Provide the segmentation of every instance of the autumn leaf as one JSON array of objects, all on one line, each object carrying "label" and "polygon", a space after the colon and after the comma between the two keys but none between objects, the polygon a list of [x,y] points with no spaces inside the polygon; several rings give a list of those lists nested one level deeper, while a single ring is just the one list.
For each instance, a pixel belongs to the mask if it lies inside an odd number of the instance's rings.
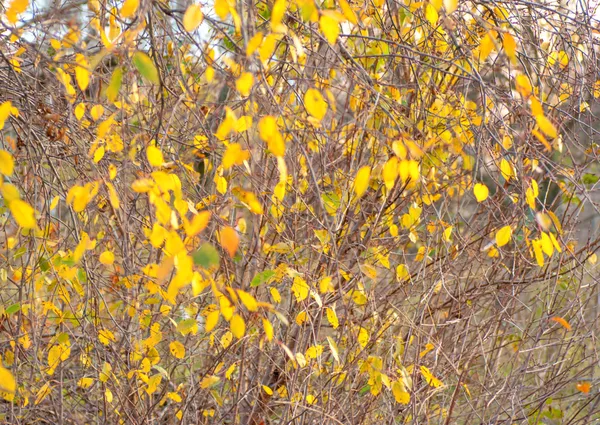
[{"label": "autumn leaf", "polygon": [[149,145],[146,151],[146,153],[147,159],[151,166],[156,167],[160,167],[163,165],[164,161],[163,155],[159,148],[153,145]]},{"label": "autumn leaf", "polygon": [[139,6],[139,0],[125,0],[122,7],[120,11],[120,14],[122,18],[129,18],[133,16],[137,10]]},{"label": "autumn leaf", "polygon": [[489,190],[486,185],[485,185],[481,183],[478,183],[474,185],[473,191],[475,196],[477,200],[477,202],[482,202],[487,199],[487,198],[489,194]]},{"label": "autumn leaf", "polygon": [[327,112],[328,107],[323,97],[319,91],[315,89],[309,89],[305,94],[304,99],[304,103],[306,108],[310,115],[318,121],[322,120]]},{"label": "autumn leaf", "polygon": [[14,160],[11,154],[4,150],[0,149],[0,174],[10,177],[14,171]]},{"label": "autumn leaf", "polygon": [[4,391],[9,393],[14,394],[16,390],[16,383],[15,379],[12,374],[9,370],[0,365],[0,391]]},{"label": "autumn leaf", "polygon": [[135,66],[142,76],[150,82],[156,84],[160,83],[158,71],[155,66],[153,61],[145,52],[137,51],[133,56],[133,62]]},{"label": "autumn leaf", "polygon": [[232,258],[234,256],[238,248],[239,244],[239,238],[237,232],[231,227],[227,226],[227,227],[222,228],[220,232],[219,231],[220,242],[223,247],[229,254]]},{"label": "autumn leaf", "polygon": [[241,165],[250,158],[250,152],[243,149],[239,143],[233,143],[228,145],[226,150],[223,156],[222,163],[223,169],[227,170],[235,165]]},{"label": "autumn leaf", "polygon": [[371,170],[369,166],[365,166],[360,168],[355,177],[354,182],[353,188],[355,193],[357,197],[361,197],[365,193],[369,186],[369,183]]},{"label": "autumn leaf", "polygon": [[512,230],[511,226],[504,226],[496,232],[495,240],[497,245],[501,247],[507,244],[510,242],[512,235]]},{"label": "autumn leaf", "polygon": [[15,199],[9,202],[9,208],[15,220],[19,225],[25,229],[33,229],[37,227],[37,222],[34,215],[35,211],[28,203],[19,199]]},{"label": "autumn leaf", "polygon": [[200,6],[196,4],[191,4],[187,9],[182,20],[184,28],[187,32],[192,32],[199,27],[202,22],[203,18],[203,14]]},{"label": "autumn leaf", "polygon": [[171,354],[172,355],[176,358],[179,359],[183,359],[185,356],[185,351],[186,353],[185,347],[181,342],[177,341],[172,341],[169,346],[169,350]]},{"label": "autumn leaf", "polygon": [[234,314],[231,319],[230,322],[230,329],[232,333],[235,337],[239,339],[243,337],[244,336],[246,331],[246,327],[244,319],[239,315],[238,314]]}]

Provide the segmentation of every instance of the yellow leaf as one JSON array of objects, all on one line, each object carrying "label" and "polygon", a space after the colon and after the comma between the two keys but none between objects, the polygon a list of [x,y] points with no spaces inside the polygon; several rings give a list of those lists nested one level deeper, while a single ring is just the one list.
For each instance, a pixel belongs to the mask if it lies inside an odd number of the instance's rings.
[{"label": "yellow leaf", "polygon": [[120,14],[122,18],[128,18],[134,15],[137,10],[139,6],[139,0],[125,0],[122,7],[120,11]]},{"label": "yellow leaf", "polygon": [[14,160],[11,154],[7,151],[0,149],[0,174],[7,176],[11,176],[14,171]]},{"label": "yellow leaf", "polygon": [[236,314],[234,314],[231,319],[230,322],[230,329],[232,333],[235,337],[239,339],[243,337],[245,334],[246,329],[244,320],[240,315]]},{"label": "yellow leaf", "polygon": [[277,34],[269,34],[262,42],[259,49],[259,58],[263,64],[267,62],[271,57],[275,51],[276,45],[279,39]]},{"label": "yellow leaf", "polygon": [[328,321],[335,330],[339,327],[339,321],[336,313],[334,309],[332,308],[327,308],[326,311],[326,316]]},{"label": "yellow leaf", "polygon": [[77,82],[79,87],[82,91],[86,90],[89,84],[90,77],[89,66],[87,59],[81,54],[76,54],[76,62],[78,66],[75,67],[75,73]]},{"label": "yellow leaf", "polygon": [[544,265],[544,257],[543,255],[541,242],[537,240],[533,240],[532,243],[534,254],[536,261],[539,267],[543,267]]},{"label": "yellow leaf", "polygon": [[188,226],[184,226],[187,236],[190,237],[196,236],[198,234],[207,227],[209,221],[211,216],[211,211],[201,211],[193,217],[191,221]]},{"label": "yellow leaf", "polygon": [[537,98],[533,96],[530,98],[531,104],[532,115],[536,116],[539,115],[543,115],[543,108],[541,104]]},{"label": "yellow leaf", "polygon": [[36,405],[42,402],[51,392],[53,388],[54,387],[51,387],[49,382],[46,382],[40,389],[36,394],[36,399],[34,403],[34,405]]},{"label": "yellow leaf", "polygon": [[500,170],[503,177],[508,181],[512,178],[516,177],[515,176],[514,168],[510,162],[503,158],[501,161],[500,166]]},{"label": "yellow leaf", "polygon": [[90,111],[90,114],[93,120],[96,121],[101,118],[104,112],[104,108],[103,106],[98,104],[98,105],[93,106]]},{"label": "yellow leaf", "polygon": [[304,100],[305,107],[309,114],[317,120],[320,121],[322,120],[327,112],[328,106],[323,97],[319,91],[311,88],[305,93]]},{"label": "yellow leaf", "polygon": [[360,168],[355,178],[353,186],[354,191],[357,197],[361,197],[365,193],[369,186],[369,183],[371,170],[369,166],[365,166]]},{"label": "yellow leaf", "polygon": [[11,372],[2,366],[0,366],[0,391],[8,392],[9,393],[14,394],[16,390],[16,382]]},{"label": "yellow leaf", "polygon": [[273,327],[271,323],[268,319],[264,318],[262,320],[263,326],[264,332],[265,330],[265,335],[268,341],[272,341],[273,340],[274,332]]},{"label": "yellow leaf", "polygon": [[552,138],[556,138],[558,135],[557,131],[555,127],[550,120],[543,115],[542,116],[541,114],[536,116],[536,121],[542,132],[547,136]]},{"label": "yellow leaf", "polygon": [[229,14],[230,8],[228,0],[215,0],[214,3],[214,8],[215,12],[219,17],[221,20],[225,20]]},{"label": "yellow leaf", "polygon": [[208,376],[204,377],[200,383],[200,387],[203,389],[207,389],[215,384],[221,380],[218,376],[210,375],[212,376]]},{"label": "yellow leaf", "polygon": [[475,196],[477,200],[477,202],[482,202],[487,199],[487,198],[489,194],[489,190],[486,185],[481,183],[476,183],[473,190]]},{"label": "yellow leaf", "polygon": [[9,208],[16,222],[22,227],[26,229],[33,229],[37,227],[37,223],[34,214],[34,209],[26,202],[19,199],[15,199],[9,202]]},{"label": "yellow leaf", "polygon": [[205,331],[207,332],[211,332],[217,324],[219,320],[220,314],[219,310],[214,310],[210,312],[209,312],[206,318],[205,327]]},{"label": "yellow leaf", "polygon": [[1,104],[0,105],[0,129],[1,131],[4,127],[5,123],[11,113],[12,105],[11,101],[6,101]]},{"label": "yellow leaf", "polygon": [[183,20],[183,24],[186,31],[191,32],[195,30],[201,23],[203,19],[203,14],[200,6],[196,4],[191,4],[187,9],[184,15]]},{"label": "yellow leaf", "polygon": [[336,19],[330,16],[326,15],[322,15],[319,20],[319,24],[321,31],[324,35],[328,42],[333,46],[336,42],[340,32],[339,23]]},{"label": "yellow leaf", "polygon": [[330,349],[334,358],[338,363],[340,362],[339,355],[339,351],[337,345],[333,339],[331,337],[327,336],[327,340],[330,347]]},{"label": "yellow leaf", "polygon": [[424,366],[420,366],[420,370],[423,377],[429,385],[436,388],[440,387],[444,385],[440,380],[433,376],[431,372],[428,368]]},{"label": "yellow leaf", "polygon": [[498,230],[495,237],[496,244],[500,247],[501,247],[507,244],[511,240],[512,234],[512,229],[511,227],[507,225]]},{"label": "yellow leaf", "polygon": [[571,330],[571,326],[568,322],[568,321],[561,317],[555,316],[557,317],[553,317],[549,320],[551,320],[559,324],[565,328],[567,330]]},{"label": "yellow leaf", "polygon": [[505,50],[506,54],[513,63],[515,63],[516,59],[516,42],[514,38],[510,33],[505,33],[503,39],[503,46]]},{"label": "yellow leaf", "polygon": [[457,9],[458,5],[458,0],[444,0],[444,6],[447,14],[451,14],[452,13]]},{"label": "yellow leaf", "polygon": [[494,42],[495,38],[495,32],[489,31],[481,40],[479,46],[479,60],[484,61],[489,55],[491,53],[495,46]]},{"label": "yellow leaf", "polygon": [[120,201],[117,193],[112,183],[108,182],[106,182],[107,188],[108,188],[109,198],[111,204],[114,209],[119,209],[120,207]]},{"label": "yellow leaf", "polygon": [[159,167],[163,165],[164,161],[163,155],[160,149],[153,145],[150,145],[147,149],[146,153],[149,164],[154,167]]},{"label": "yellow leaf", "polygon": [[428,22],[433,26],[435,26],[439,18],[439,16],[438,12],[433,5],[429,3],[426,7],[425,10],[425,17]]},{"label": "yellow leaf", "polygon": [[237,290],[237,295],[239,296],[240,300],[242,303],[248,310],[249,311],[253,312],[258,310],[258,304],[255,298],[250,294],[249,293],[242,290]]},{"label": "yellow leaf", "polygon": [[24,12],[27,8],[29,4],[29,0],[13,0],[10,5],[6,11],[6,16],[8,20],[11,24],[15,24],[18,19],[18,15]]},{"label": "yellow leaf", "polygon": [[342,11],[342,12],[348,21],[355,25],[359,24],[358,23],[358,20],[354,11],[351,6],[350,6],[346,0],[338,0],[338,2]]},{"label": "yellow leaf", "polygon": [[254,80],[252,73],[244,72],[236,81],[236,88],[239,93],[244,97],[249,96]]},{"label": "yellow leaf", "polygon": [[278,31],[279,29],[287,7],[287,0],[276,0],[273,6],[271,13],[271,27],[273,31]]},{"label": "yellow leaf", "polygon": [[104,345],[109,345],[111,341],[115,343],[116,339],[113,333],[109,330],[105,329],[101,329],[98,333],[98,340]]},{"label": "yellow leaf", "polygon": [[525,75],[520,74],[516,77],[515,81],[516,89],[522,96],[526,98],[527,97],[532,93],[532,86],[528,77]]},{"label": "yellow leaf", "polygon": [[238,248],[239,244],[239,238],[236,230],[229,226],[222,229],[219,234],[220,242],[222,246],[229,254],[232,258],[234,256]]},{"label": "yellow leaf", "polygon": [[262,32],[257,32],[248,42],[247,46],[246,47],[246,56],[249,57],[256,51],[261,44],[263,40],[263,36],[264,36]]},{"label": "yellow leaf", "polygon": [[405,405],[409,403],[410,401],[410,395],[406,390],[402,382],[398,381],[394,381],[392,384],[392,393],[397,403]]},{"label": "yellow leaf", "polygon": [[222,163],[223,169],[227,170],[235,165],[241,165],[250,158],[250,152],[241,148],[243,147],[238,143],[233,143],[228,146],[223,156]]},{"label": "yellow leaf", "polygon": [[296,324],[300,326],[301,326],[307,321],[308,317],[307,312],[305,311],[300,311],[302,312],[298,313],[295,319]]},{"label": "yellow leaf", "polygon": [[554,247],[552,241],[546,232],[541,232],[541,236],[540,241],[542,250],[548,257],[552,256],[552,255],[554,251]]},{"label": "yellow leaf", "polygon": [[300,302],[307,298],[309,293],[310,288],[304,279],[298,276],[294,278],[293,283],[291,289],[297,301]]},{"label": "yellow leaf", "polygon": [[398,176],[398,159],[396,156],[392,156],[386,163],[383,168],[382,175],[385,185],[388,190],[392,189]]},{"label": "yellow leaf", "polygon": [[265,385],[262,385],[263,392],[264,390],[266,394],[271,395],[273,394],[273,390],[269,387]]},{"label": "yellow leaf", "polygon": [[77,384],[80,388],[85,389],[89,388],[92,385],[94,381],[94,379],[89,377],[82,377],[84,378],[80,378]]},{"label": "yellow leaf", "polygon": [[176,358],[181,359],[183,359],[185,355],[185,348],[183,344],[178,341],[174,341],[170,343],[169,348],[170,353]]},{"label": "yellow leaf", "polygon": [[57,194],[52,200],[49,207],[49,211],[51,211],[55,209],[58,204],[60,198]]},{"label": "yellow leaf", "polygon": [[105,251],[100,255],[99,259],[100,263],[106,265],[112,265],[114,262],[114,254],[110,251]]},{"label": "yellow leaf", "polygon": [[369,333],[365,328],[361,327],[360,326],[358,333],[357,339],[359,343],[362,348],[365,348],[368,343],[370,338]]},{"label": "yellow leaf", "polygon": [[404,281],[405,280],[410,277],[410,275],[408,267],[404,264],[399,264],[396,269],[396,279],[400,282]]}]

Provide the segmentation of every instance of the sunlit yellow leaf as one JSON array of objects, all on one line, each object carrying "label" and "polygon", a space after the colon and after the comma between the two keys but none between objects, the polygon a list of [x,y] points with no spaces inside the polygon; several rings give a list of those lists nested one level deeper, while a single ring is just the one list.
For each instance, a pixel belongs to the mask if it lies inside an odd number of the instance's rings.
[{"label": "sunlit yellow leaf", "polygon": [[98,340],[104,345],[108,345],[112,342],[116,342],[116,339],[113,333],[109,330],[105,329],[102,329],[98,331]]},{"label": "sunlit yellow leaf", "polygon": [[100,255],[99,259],[100,263],[106,265],[112,265],[114,262],[114,254],[110,251],[105,251]]},{"label": "sunlit yellow leaf", "polygon": [[427,383],[431,386],[436,388],[440,387],[444,385],[441,381],[434,376],[428,368],[424,366],[420,366],[420,370],[423,377]]},{"label": "sunlit yellow leaf", "polygon": [[202,22],[203,18],[203,14],[200,6],[196,4],[191,4],[187,9],[184,15],[183,20],[184,29],[189,32],[194,31]]},{"label": "sunlit yellow leaf", "polygon": [[322,15],[319,20],[319,24],[321,31],[325,36],[328,42],[333,46],[336,42],[340,32],[339,23],[336,19],[330,16],[326,15]]},{"label": "sunlit yellow leaf", "polygon": [[385,185],[388,190],[392,189],[398,176],[398,159],[396,156],[392,156],[386,163],[383,168],[382,175]]},{"label": "sunlit yellow leaf", "polygon": [[258,310],[258,304],[255,298],[250,294],[249,293],[242,290],[238,290],[237,293],[239,297],[241,302],[248,310],[249,311],[253,312]]},{"label": "sunlit yellow leaf", "polygon": [[508,32],[504,34],[503,39],[503,46],[507,56],[508,56],[511,61],[511,62],[515,63],[516,61],[516,48],[517,46],[514,37]]},{"label": "sunlit yellow leaf", "polygon": [[76,62],[78,66],[75,67],[76,80],[79,87],[82,91],[86,90],[89,84],[90,77],[89,66],[87,59],[81,54],[76,54]]},{"label": "sunlit yellow leaf", "polygon": [[307,298],[309,293],[310,288],[304,279],[300,277],[295,277],[292,285],[291,289],[297,301],[300,302]]},{"label": "sunlit yellow leaf", "polygon": [[169,350],[171,354],[172,355],[176,358],[181,359],[183,359],[185,355],[185,351],[186,351],[184,346],[181,342],[177,341],[172,341],[169,345]]},{"label": "sunlit yellow leaf", "polygon": [[369,166],[365,166],[360,168],[355,177],[353,187],[355,193],[357,197],[361,197],[365,193],[369,186],[370,176],[371,170]]},{"label": "sunlit yellow leaf", "polygon": [[509,225],[503,227],[496,232],[495,240],[497,245],[501,247],[507,244],[510,242],[512,235],[512,230],[511,226],[507,226]]},{"label": "sunlit yellow leaf", "polygon": [[80,388],[85,389],[89,388],[92,385],[94,381],[94,379],[89,377],[82,377],[84,378],[80,378],[77,384]]},{"label": "sunlit yellow leaf", "polygon": [[350,6],[346,0],[338,0],[338,2],[343,13],[347,20],[353,24],[356,25],[358,24],[358,20],[356,15],[354,11],[351,6]]},{"label": "sunlit yellow leaf", "polygon": [[516,90],[524,97],[528,97],[532,92],[532,86],[529,79],[526,75],[520,74],[515,78]]},{"label": "sunlit yellow leaf", "polygon": [[19,15],[26,11],[29,4],[29,0],[12,0],[9,7],[6,11],[6,17],[11,24],[15,24],[18,19],[18,15]]},{"label": "sunlit yellow leaf", "polygon": [[238,314],[234,314],[231,319],[230,322],[230,329],[232,333],[235,337],[239,339],[243,337],[244,336],[246,331],[246,327],[244,319],[239,315]]},{"label": "sunlit yellow leaf", "polygon": [[339,321],[336,313],[334,309],[332,308],[327,308],[326,311],[326,316],[328,321],[334,329],[337,329],[339,325]]},{"label": "sunlit yellow leaf", "polygon": [[425,11],[425,17],[428,22],[433,26],[435,26],[439,18],[439,16],[438,12],[432,4],[428,3],[426,6]]},{"label": "sunlit yellow leaf", "polygon": [[505,180],[509,181],[510,179],[515,177],[515,174],[514,169],[511,163],[504,158],[503,157],[500,163],[500,169],[501,173]]},{"label": "sunlit yellow leaf", "polygon": [[541,114],[536,116],[536,120],[538,125],[539,126],[541,131],[547,136],[552,138],[556,138],[558,135],[557,131],[555,127],[549,119],[544,116],[544,115]]},{"label": "sunlit yellow leaf", "polygon": [[9,202],[9,208],[16,222],[22,227],[26,229],[33,229],[37,227],[37,222],[34,215],[35,211],[28,203],[19,199],[15,199]]},{"label": "sunlit yellow leaf", "polygon": [[16,390],[16,382],[11,372],[2,366],[0,364],[0,391],[8,392],[9,393],[14,394]]},{"label": "sunlit yellow leaf", "polygon": [[198,234],[207,227],[209,221],[211,216],[211,211],[201,211],[193,217],[189,225],[185,226],[185,229],[187,236],[192,237]]},{"label": "sunlit yellow leaf", "polygon": [[42,402],[52,391],[53,387],[50,386],[50,382],[46,382],[38,391],[36,394],[36,399],[34,403],[34,405],[36,405]]},{"label": "sunlit yellow leaf", "polygon": [[159,167],[163,165],[164,164],[164,160],[163,155],[160,149],[153,145],[148,146],[148,147],[146,151],[147,159],[151,166],[155,167]]},{"label": "sunlit yellow leaf", "polygon": [[1,131],[4,127],[6,121],[11,114],[12,105],[11,101],[6,101],[1,104],[0,105],[0,129]]},{"label": "sunlit yellow leaf", "polygon": [[276,0],[273,6],[271,13],[271,27],[273,31],[279,31],[287,6],[287,0]]},{"label": "sunlit yellow leaf", "polygon": [[452,13],[457,9],[458,5],[458,0],[444,0],[444,7],[446,11],[447,14],[451,14]]},{"label": "sunlit yellow leaf", "polygon": [[137,10],[139,6],[139,0],[125,0],[122,7],[120,11],[120,14],[122,18],[129,18],[134,15]]},{"label": "sunlit yellow leaf", "polygon": [[231,143],[227,148],[223,156],[222,163],[223,169],[227,170],[235,165],[241,165],[250,158],[250,152],[243,149],[239,143]]},{"label": "sunlit yellow leaf", "polygon": [[473,191],[475,196],[477,200],[477,202],[482,202],[487,199],[487,198],[489,194],[489,190],[486,185],[481,183],[478,183],[474,185]]},{"label": "sunlit yellow leaf", "polygon": [[110,203],[114,209],[119,209],[120,207],[120,201],[117,193],[112,183],[106,181],[106,185],[108,190]]},{"label": "sunlit yellow leaf", "polygon": [[262,320],[264,332],[266,337],[268,341],[272,341],[274,336],[274,332],[273,327],[271,323],[268,319],[264,318]]},{"label": "sunlit yellow leaf", "polygon": [[7,151],[0,149],[0,174],[7,176],[11,176],[14,171],[14,160],[11,154]]},{"label": "sunlit yellow leaf", "polygon": [[221,20],[225,20],[229,14],[230,9],[229,2],[226,0],[215,0],[214,3],[214,8],[215,12],[217,15]]},{"label": "sunlit yellow leaf", "polygon": [[397,403],[405,405],[409,403],[410,401],[410,395],[406,390],[403,384],[399,381],[394,381],[392,384],[392,393]]},{"label": "sunlit yellow leaf", "polygon": [[311,88],[305,93],[304,100],[305,107],[309,114],[317,120],[320,121],[323,119],[327,112],[328,107],[320,91]]},{"label": "sunlit yellow leaf", "polygon": [[246,56],[249,57],[256,51],[261,44],[263,40],[263,36],[264,36],[262,32],[257,32],[248,42],[247,46],[246,47]]},{"label": "sunlit yellow leaf", "polygon": [[236,89],[243,97],[247,97],[250,93],[254,82],[254,78],[252,74],[253,73],[245,72],[236,80]]}]

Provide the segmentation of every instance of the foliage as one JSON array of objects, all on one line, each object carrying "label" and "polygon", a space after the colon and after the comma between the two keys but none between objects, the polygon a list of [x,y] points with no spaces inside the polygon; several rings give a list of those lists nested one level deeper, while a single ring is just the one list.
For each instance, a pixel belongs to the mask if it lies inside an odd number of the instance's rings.
[{"label": "foliage", "polygon": [[539,2],[302,0],[181,2],[125,0],[43,3],[15,0],[0,5],[0,287],[0,392],[5,400],[1,420],[13,423],[230,423],[257,425],[275,423],[591,423],[600,418],[597,372],[598,284],[595,274],[599,238],[593,189],[598,180],[595,101],[599,95],[596,7],[546,0]]}]

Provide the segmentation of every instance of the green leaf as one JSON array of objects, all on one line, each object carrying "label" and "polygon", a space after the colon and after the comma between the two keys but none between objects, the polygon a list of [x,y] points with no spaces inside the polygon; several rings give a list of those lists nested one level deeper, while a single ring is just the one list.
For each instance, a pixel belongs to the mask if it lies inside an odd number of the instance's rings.
[{"label": "green leaf", "polygon": [[151,58],[146,54],[138,50],[133,56],[133,62],[136,67],[142,76],[149,81],[155,84],[159,84],[159,75],[157,70]]},{"label": "green leaf", "polygon": [[122,84],[123,73],[123,69],[121,67],[117,67],[113,73],[111,79],[109,86],[106,90],[106,95],[107,99],[111,102],[115,101],[117,97]]},{"label": "green leaf", "polygon": [[213,246],[208,243],[204,243],[193,255],[193,259],[195,264],[205,268],[209,268],[216,265],[219,265],[220,259],[219,253]]},{"label": "green leaf", "polygon": [[259,273],[252,279],[251,284],[252,287],[258,286],[264,283],[268,280],[273,276],[276,274],[273,270],[266,270],[260,273]]},{"label": "green leaf", "polygon": [[16,303],[6,308],[5,312],[8,314],[13,314],[19,311],[21,307],[20,304],[21,303]]},{"label": "green leaf", "polygon": [[599,176],[592,174],[586,173],[588,174],[584,174],[582,178],[582,183],[585,184],[595,184],[600,178],[600,176]]}]

